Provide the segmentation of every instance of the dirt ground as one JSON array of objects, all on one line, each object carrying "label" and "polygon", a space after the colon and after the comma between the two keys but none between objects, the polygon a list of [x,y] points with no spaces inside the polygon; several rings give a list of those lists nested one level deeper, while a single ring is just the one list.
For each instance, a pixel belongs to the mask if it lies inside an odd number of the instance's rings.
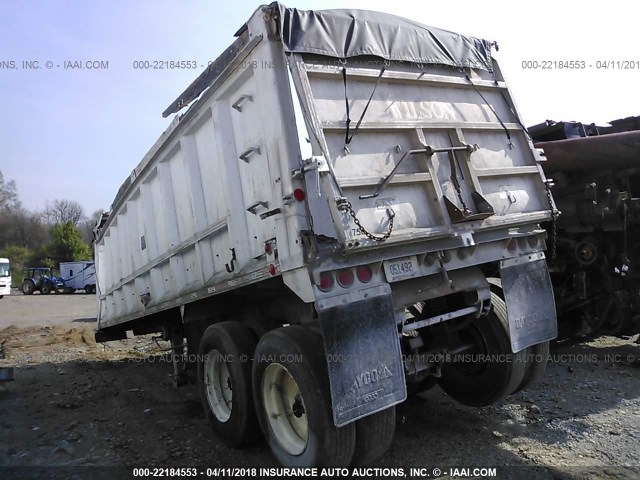
[{"label": "dirt ground", "polygon": [[[194,384],[176,390],[172,389],[171,366],[161,349],[167,344],[157,343],[149,336],[96,345],[93,336],[96,308],[95,297],[83,294],[40,296],[16,295],[0,299],[0,338],[5,358],[0,360],[0,366],[15,366],[15,382],[0,383],[0,478],[47,478],[6,466],[193,466],[277,466],[264,442],[239,450],[229,448],[216,438],[205,421]],[[457,404],[437,388],[400,404],[394,442],[386,455],[375,464],[379,467],[418,466],[438,467],[465,466],[498,466],[498,478],[576,479],[581,478],[640,478],[640,346],[630,340],[603,338],[552,347],[552,357],[545,377],[534,387],[514,395],[501,404],[477,410]]]}]

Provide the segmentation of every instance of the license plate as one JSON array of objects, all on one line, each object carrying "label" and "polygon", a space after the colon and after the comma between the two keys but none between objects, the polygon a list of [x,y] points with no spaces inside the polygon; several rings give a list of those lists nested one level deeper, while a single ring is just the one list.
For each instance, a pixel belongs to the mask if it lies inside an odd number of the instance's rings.
[{"label": "license plate", "polygon": [[386,276],[388,282],[393,282],[415,277],[420,275],[416,256],[412,256],[390,261],[384,261],[384,268]]}]

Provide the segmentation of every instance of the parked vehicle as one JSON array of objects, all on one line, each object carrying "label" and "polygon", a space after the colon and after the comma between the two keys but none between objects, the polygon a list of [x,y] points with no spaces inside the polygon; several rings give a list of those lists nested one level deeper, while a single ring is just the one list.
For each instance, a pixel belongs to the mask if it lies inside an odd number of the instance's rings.
[{"label": "parked vehicle", "polygon": [[0,258],[0,299],[6,295],[10,295],[11,289],[12,280],[11,273],[10,262],[8,258]]},{"label": "parked vehicle", "polygon": [[48,267],[35,267],[33,268],[29,268],[23,281],[21,289],[25,295],[30,295],[37,291],[44,295],[48,295],[52,292],[56,293],[58,289],[64,289],[64,280],[51,274],[51,269]]},{"label": "parked vehicle", "polygon": [[532,356],[556,336],[556,315],[544,252],[546,232],[538,224],[553,217],[555,208],[534,148],[525,133],[488,42],[432,28],[388,14],[355,10],[300,11],[275,4],[260,7],[238,33],[236,41],[162,114],[166,117],[183,109],[122,186],[95,232],[98,309],[97,342],[160,331],[172,344],[176,385],[186,380],[187,353],[193,353],[203,406],[214,430],[231,445],[242,445],[263,433],[277,460],[288,465],[341,465],[367,463],[383,454],[393,438],[396,404],[437,382],[451,397],[474,407],[491,404],[522,388],[543,371],[547,356]]},{"label": "parked vehicle", "polygon": [[75,261],[71,262],[60,262],[60,275],[64,280],[64,287],[63,291],[66,293],[71,293],[78,290],[83,290],[89,294],[93,294],[96,290],[95,286],[96,282],[95,269],[95,263],[92,261]]},{"label": "parked vehicle", "polygon": [[529,129],[537,147],[544,149],[547,159],[543,164],[545,173],[554,179],[554,196],[562,213],[555,224],[548,224],[549,235],[556,254],[550,265],[560,323],[560,337],[565,338],[583,334],[634,335],[640,332],[640,116],[611,121],[611,126],[584,125],[578,122],[546,122]]}]

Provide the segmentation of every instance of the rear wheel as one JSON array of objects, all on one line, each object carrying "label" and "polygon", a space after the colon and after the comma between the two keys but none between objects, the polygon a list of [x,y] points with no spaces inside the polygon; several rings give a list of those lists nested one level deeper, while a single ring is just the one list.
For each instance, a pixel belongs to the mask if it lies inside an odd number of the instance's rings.
[{"label": "rear wheel", "polygon": [[489,313],[473,321],[470,325],[460,332],[461,342],[472,345],[471,359],[466,358],[461,362],[446,363],[442,370],[442,376],[438,382],[445,392],[457,401],[466,405],[478,407],[490,405],[504,398],[516,390],[523,381],[525,371],[524,352],[512,353],[507,320],[505,316],[495,313],[503,307],[505,302],[492,292],[491,297],[493,307]]},{"label": "rear wheel", "polygon": [[200,343],[198,359],[198,383],[202,404],[213,429],[219,435],[231,446],[239,446],[255,440],[259,433],[251,389],[251,358],[254,352],[256,340],[252,332],[238,322],[222,322],[208,327],[204,333]]},{"label": "rear wheel", "polygon": [[52,287],[51,285],[47,283],[48,284],[43,284],[43,285],[40,290],[42,295],[49,295],[52,291]]},{"label": "rear wheel", "polygon": [[[550,346],[548,341],[525,348],[522,352],[520,360],[525,363],[523,378],[520,383],[512,393],[516,393],[526,388],[531,384],[535,383],[543,374],[546,368],[550,351]],[[493,302],[494,310],[496,314],[500,319],[503,324],[508,326],[508,321],[506,305],[501,295],[498,294],[500,302]]]},{"label": "rear wheel", "polygon": [[356,430],[356,443],[352,463],[353,466],[367,465],[381,457],[387,450],[392,443],[395,429],[396,419],[396,410],[394,406],[382,411],[366,417],[355,422]]},{"label": "rear wheel", "polygon": [[28,280],[23,282],[22,287],[22,291],[24,295],[32,295],[35,289],[34,283]]},{"label": "rear wheel", "polygon": [[266,333],[259,342],[255,352],[253,370],[253,387],[256,409],[261,428],[274,455],[281,464],[292,466],[348,466],[352,460],[356,439],[356,428],[353,423],[339,428],[334,426],[327,369],[321,337],[300,326],[289,326]]},{"label": "rear wheel", "polygon": [[550,345],[548,341],[531,346],[524,350],[525,356],[525,372],[521,383],[513,393],[519,392],[538,381],[545,372],[550,352]]}]

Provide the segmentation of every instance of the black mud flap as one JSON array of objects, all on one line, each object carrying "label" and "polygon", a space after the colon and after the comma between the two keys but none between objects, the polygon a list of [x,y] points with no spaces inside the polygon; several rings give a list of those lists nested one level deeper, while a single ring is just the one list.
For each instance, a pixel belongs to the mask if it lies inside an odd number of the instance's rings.
[{"label": "black mud flap", "polygon": [[327,358],[335,426],[341,426],[406,400],[406,387],[398,333],[391,296],[391,291],[388,284],[344,295],[318,300],[316,306],[319,315]]},{"label": "black mud flap", "polygon": [[557,323],[554,296],[551,282],[544,255],[540,253],[507,260],[501,262],[501,278],[506,304],[512,351],[515,353],[533,345],[554,339],[557,335]]}]

